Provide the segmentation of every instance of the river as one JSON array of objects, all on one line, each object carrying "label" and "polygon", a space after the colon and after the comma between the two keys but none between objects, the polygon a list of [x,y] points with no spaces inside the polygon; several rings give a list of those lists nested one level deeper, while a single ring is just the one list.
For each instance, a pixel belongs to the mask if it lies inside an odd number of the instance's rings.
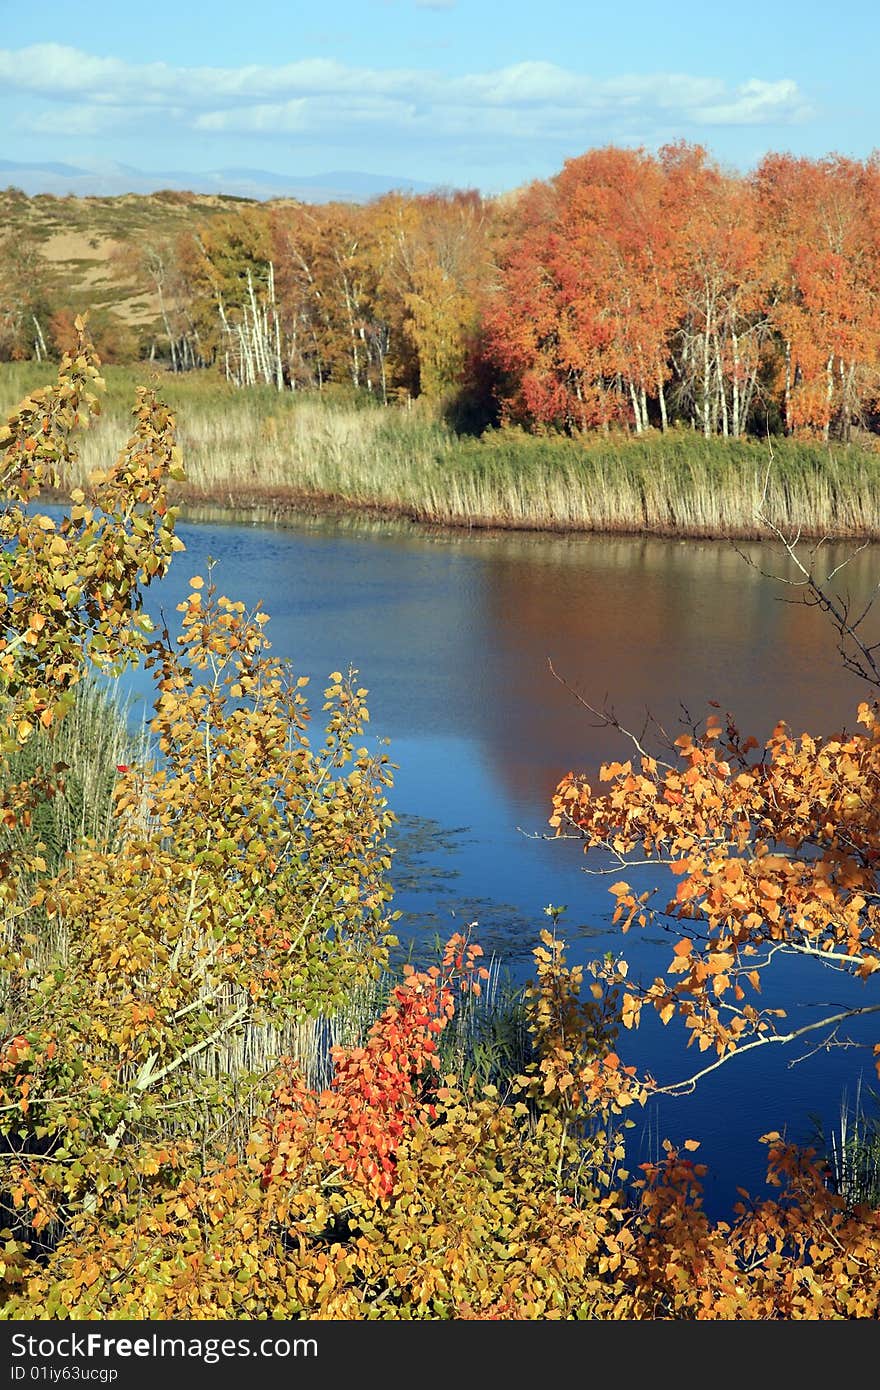
[{"label": "river", "polygon": [[[683,706],[699,717],[715,699],[761,740],[781,717],[797,732],[829,733],[852,723],[865,688],[844,671],[829,628],[818,613],[790,601],[797,593],[763,576],[726,543],[623,538],[427,533],[328,522],[282,528],[233,523],[179,525],[186,547],[163,582],[149,591],[148,610],[175,618],[174,607],[212,556],[220,592],[267,608],[273,649],[313,679],[312,702],[320,718],[320,694],[329,671],[352,664],[370,691],[371,737],[387,737],[397,770],[391,804],[400,819],[394,872],[403,938],[419,944],[476,920],[475,935],[517,982],[526,979],[547,903],[567,905],[562,927],[573,963],[613,951],[626,954],[632,971],[652,977],[670,960],[670,944],[656,930],[621,936],[612,928],[608,879],[586,875],[579,845],[546,837],[552,787],[569,768],[593,772],[605,758],[629,756],[618,735],[598,726],[547,664],[594,706],[610,701],[623,724],[640,731],[647,709],[675,735]],[[631,1165],[658,1155],[661,1139],[700,1139],[698,1158],[709,1165],[705,1205],[715,1216],[730,1213],[738,1184],[760,1192],[765,1172],[761,1133],[778,1128],[800,1142],[811,1140],[814,1116],[833,1129],[845,1088],[852,1099],[860,1074],[867,1088],[875,1081],[869,1048],[792,1052],[770,1047],[727,1063],[684,1099],[663,1098],[638,1113],[628,1139]],[[619,1053],[665,1082],[689,1075],[703,1058],[684,1048],[683,1029],[649,1019],[638,1032],[621,1035]],[[784,964],[778,1001],[800,1023],[828,1001],[870,1001],[864,990],[796,958]],[[880,578],[880,551],[863,550],[844,575],[862,593]],[[763,568],[783,567],[767,546],[747,549]],[[136,676],[135,696],[147,699],[145,678]]]}]

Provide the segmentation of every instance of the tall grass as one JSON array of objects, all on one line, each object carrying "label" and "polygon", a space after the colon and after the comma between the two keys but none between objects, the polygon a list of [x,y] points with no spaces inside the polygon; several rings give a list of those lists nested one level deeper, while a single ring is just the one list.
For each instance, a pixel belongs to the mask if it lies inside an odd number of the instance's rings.
[{"label": "tall grass", "polygon": [[[24,746],[9,756],[3,772],[11,784],[30,778],[41,768],[47,770],[62,763],[61,789],[52,797],[36,805],[29,826],[4,831],[7,848],[24,863],[24,853],[39,850],[50,874],[62,871],[66,856],[85,841],[94,842],[101,851],[115,847],[120,834],[114,812],[114,789],[118,780],[117,765],[145,761],[146,736],[130,732],[126,711],[112,693],[89,679],[77,685],[73,706],[51,733],[40,728]],[[16,885],[17,909],[26,913],[26,929],[33,934],[36,962],[46,969],[66,958],[68,934],[63,920],[29,904],[36,880],[24,870],[18,870]],[[18,919],[18,911],[6,920],[7,940],[12,940]]]},{"label": "tall grass", "polygon": [[873,1097],[875,1109],[873,1114],[869,1114],[863,1102],[861,1078],[857,1084],[855,1099],[851,1108],[847,1093],[842,1096],[838,1126],[826,1139],[820,1127],[818,1134],[819,1144],[828,1163],[833,1190],[843,1197],[848,1207],[867,1205],[875,1209],[880,1207],[880,1115],[876,1110],[877,1096]]},{"label": "tall grass", "polygon": [[[388,1003],[399,977],[391,968],[377,979],[361,981],[350,993],[345,1004],[324,1015],[308,1018],[278,1029],[269,1024],[249,1025],[217,1050],[206,1054],[199,1065],[202,1074],[216,1080],[232,1077],[238,1080],[238,1102],[230,1111],[223,1133],[224,1142],[232,1147],[244,1144],[258,1115],[264,1113],[268,1100],[267,1081],[281,1058],[291,1059],[311,1090],[329,1089],[334,1073],[333,1049],[361,1047]],[[489,977],[479,996],[469,993],[458,997],[454,1014],[439,1037],[440,1076],[454,1075],[462,1085],[495,1085],[503,1095],[509,1092],[512,1078],[523,1074],[533,1052],[523,991],[510,985],[503,977],[497,957],[488,962]]]},{"label": "tall grass", "polygon": [[[880,453],[855,445],[830,447],[806,441],[707,440],[687,429],[645,436],[536,437],[514,429],[492,430],[480,438],[460,437],[425,409],[362,408],[349,396],[275,392],[270,389],[235,390],[209,372],[177,376],[153,374],[162,396],[177,412],[187,475],[180,499],[278,518],[301,509],[374,509],[434,525],[675,535],[759,537],[766,532],[757,512],[785,531],[799,529],[806,535],[880,538]],[[102,465],[127,436],[134,385],[151,378],[148,369],[109,368],[105,417],[81,440],[82,473]],[[0,372],[0,407],[11,408],[24,392],[49,378],[45,367],[13,363]]]},{"label": "tall grass", "polygon": [[77,686],[74,702],[67,716],[58,723],[54,736],[41,729],[8,760],[9,777],[16,782],[34,774],[38,767],[48,768],[57,762],[65,765],[62,791],[36,808],[27,838],[42,841],[48,869],[57,870],[67,853],[82,840],[94,840],[102,850],[113,847],[116,831],[113,813],[113,792],[118,779],[117,765],[139,761],[143,755],[143,740],[129,732],[125,711],[112,694],[89,679]]}]

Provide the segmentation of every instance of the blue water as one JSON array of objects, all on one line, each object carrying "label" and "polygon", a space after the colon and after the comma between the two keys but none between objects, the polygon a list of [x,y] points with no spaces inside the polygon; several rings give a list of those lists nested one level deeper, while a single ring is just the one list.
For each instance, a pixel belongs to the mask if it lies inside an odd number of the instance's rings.
[{"label": "blue water", "polygon": [[[626,955],[632,972],[652,977],[670,962],[670,943],[658,929],[621,936],[612,926],[608,878],[588,876],[579,844],[547,838],[551,790],[568,768],[595,772],[601,760],[629,755],[617,735],[601,727],[553,675],[547,661],[592,704],[610,701],[625,725],[640,733],[647,709],[675,735],[684,705],[699,717],[711,698],[738,714],[741,726],[762,740],[781,716],[798,732],[828,733],[852,719],[865,690],[843,670],[830,633],[817,613],[779,601],[784,592],[724,544],[630,539],[449,536],[351,530],[330,524],[283,529],[244,525],[181,525],[186,552],[176,557],[168,577],[148,591],[148,611],[176,623],[175,606],[211,556],[219,591],[269,611],[273,649],[312,681],[316,709],[329,671],[352,664],[370,691],[371,736],[388,738],[396,771],[391,803],[400,820],[395,870],[401,936],[418,944],[476,920],[476,936],[518,982],[526,978],[547,903],[567,905],[562,928],[573,963],[611,951]],[[796,1052],[773,1046],[731,1061],[701,1081],[694,1096],[662,1099],[637,1113],[629,1139],[631,1164],[658,1155],[662,1138],[701,1140],[700,1158],[710,1166],[706,1204],[713,1214],[729,1214],[740,1186],[761,1191],[765,1168],[760,1134],[775,1128],[800,1141],[812,1138],[814,1116],[833,1129],[844,1090],[875,1080],[868,1047],[812,1052],[805,1045]],[[778,999],[794,1024],[815,1017],[820,1004],[871,1002],[868,990],[793,957],[781,963]],[[621,1035],[619,1052],[666,1083],[689,1075],[713,1057],[685,1049],[683,1030],[650,1017],[637,1032]],[[846,573],[856,588],[875,583],[880,555],[866,550]],[[150,701],[148,680],[138,672],[129,685],[144,709]],[[778,561],[765,550],[750,548],[766,567]],[[657,882],[657,873],[642,870],[643,883]],[[874,1039],[867,1019],[860,1041]]]}]

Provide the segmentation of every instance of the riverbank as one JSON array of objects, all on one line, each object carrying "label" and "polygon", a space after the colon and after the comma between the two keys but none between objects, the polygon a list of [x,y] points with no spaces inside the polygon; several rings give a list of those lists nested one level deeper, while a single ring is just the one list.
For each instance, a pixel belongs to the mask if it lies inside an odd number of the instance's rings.
[{"label": "riverbank", "polygon": [[[761,538],[771,526],[808,536],[880,539],[880,454],[865,448],[781,439],[762,441],[706,439],[686,429],[640,436],[535,436],[516,429],[492,430],[478,438],[460,436],[415,403],[411,409],[384,408],[344,393],[306,396],[260,388],[240,392],[209,373],[172,376],[145,367],[106,369],[107,395],[102,419],[83,435],[80,452],[83,475],[103,465],[127,437],[136,384],[153,385],[179,416],[187,480],[178,490],[179,500],[191,514],[217,509],[276,523],[305,514],[352,513],[442,527],[698,537]],[[51,365],[5,364],[0,371],[0,406],[4,413],[53,374]]]}]

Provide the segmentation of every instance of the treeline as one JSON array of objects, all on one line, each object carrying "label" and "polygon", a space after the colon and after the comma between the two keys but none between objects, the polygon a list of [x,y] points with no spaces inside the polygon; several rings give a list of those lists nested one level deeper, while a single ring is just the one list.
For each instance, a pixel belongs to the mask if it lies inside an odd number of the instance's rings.
[{"label": "treeline", "polygon": [[321,389],[333,383],[371,392],[384,403],[424,395],[435,399],[461,389],[472,370],[469,355],[479,341],[486,299],[497,277],[498,212],[473,192],[417,198],[391,194],[367,206],[345,204],[248,206],[166,246],[150,248],[144,264],[160,305],[164,334],[163,349],[174,369],[214,364],[236,385],[271,384],[281,389]]},{"label": "treeline", "polygon": [[[498,421],[569,431],[621,428],[637,433],[682,423],[708,437],[795,432],[849,441],[855,428],[877,432],[880,391],[880,156],[859,162],[834,155],[814,160],[770,153],[748,177],[726,173],[701,147],[679,143],[652,154],[608,146],[567,162],[558,176],[497,200],[466,191],[415,197],[390,194],[365,205],[245,204],[192,230],[131,245],[127,251],[156,305],[160,332],[140,341],[140,352],[165,358],[174,370],[213,366],[236,384],[268,383],[280,389],[309,390],[343,384],[387,404],[421,396],[443,405],[457,424],[474,430]],[[67,347],[72,327],[57,307],[45,326],[33,288],[40,280],[23,244],[6,239],[0,298],[0,356],[27,356]]]}]

